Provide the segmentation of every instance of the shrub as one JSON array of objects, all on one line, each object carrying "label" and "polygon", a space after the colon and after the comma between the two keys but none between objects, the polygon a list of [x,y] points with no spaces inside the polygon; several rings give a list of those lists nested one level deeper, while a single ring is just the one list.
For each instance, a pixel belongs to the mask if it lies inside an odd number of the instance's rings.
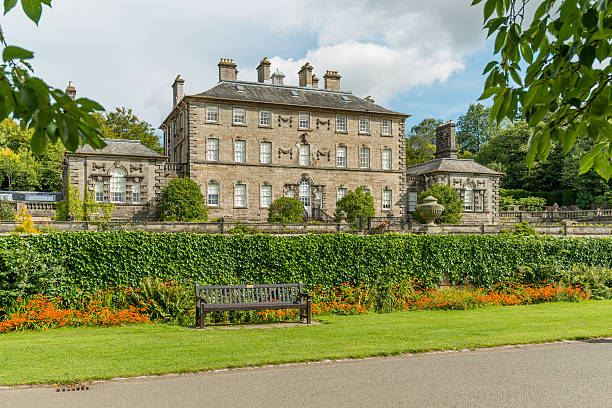
[{"label": "shrub", "polygon": [[500,195],[499,200],[500,211],[509,211],[514,210],[514,206],[518,203],[517,202],[513,197],[507,196]]},{"label": "shrub", "polygon": [[199,186],[196,182],[188,178],[178,178],[171,181],[162,191],[160,203],[158,207],[158,211],[159,219],[163,221],[177,221],[181,222],[198,221],[207,221],[207,209],[203,195]]},{"label": "shrub", "polygon": [[132,292],[132,301],[138,306],[145,309],[150,318],[155,321],[166,322],[185,325],[192,324],[194,320],[194,315],[195,301],[193,289],[178,285],[174,282],[166,282],[158,278],[146,278],[141,280],[137,290]]},{"label": "shrub", "polygon": [[53,295],[60,276],[64,271],[62,264],[63,256],[57,254],[53,255],[37,250],[30,241],[20,241],[19,245],[9,248],[0,249],[0,305],[6,305],[18,298],[25,298],[36,294]]},{"label": "shrub", "polygon": [[546,199],[539,197],[533,197],[524,197],[519,199],[517,203],[523,211],[542,211],[542,210],[546,203]]},{"label": "shrub", "polygon": [[2,199],[1,201],[0,199],[0,221],[14,221],[16,218],[16,211],[12,204],[7,200],[6,199]]},{"label": "shrub", "polygon": [[504,229],[500,232],[503,234],[510,234],[522,236],[530,236],[539,235],[534,228],[530,227],[527,221],[523,221],[518,223],[509,229]]},{"label": "shrub", "polygon": [[268,217],[268,222],[275,223],[301,223],[304,219],[304,207],[301,201],[295,198],[289,197],[282,197],[273,201],[269,208]]},{"label": "shrub", "polygon": [[[439,218],[435,221],[440,224],[456,224],[460,223],[463,215],[463,202],[460,200],[458,192],[450,186],[446,185],[437,184],[420,193],[418,197],[418,204],[422,204],[426,197],[431,195],[437,199],[438,203],[444,205],[444,210]],[[418,222],[423,223],[425,222],[415,210],[415,218]]]},{"label": "shrub", "polygon": [[67,178],[67,187],[65,200],[57,202],[55,203],[56,210],[56,215],[55,219],[61,221],[67,221],[69,212],[72,213],[75,221],[80,221],[84,220],[83,201],[79,196],[79,191],[77,187],[71,185],[69,175]]},{"label": "shrub", "polygon": [[21,223],[14,230],[15,233],[36,234],[41,233],[35,227],[32,220],[32,216],[26,212],[26,207],[24,206],[16,217],[16,220]]},{"label": "shrub", "polygon": [[335,215],[336,221],[340,221],[339,214],[341,210],[346,216],[346,221],[354,227],[360,224],[359,223],[360,217],[373,217],[375,214],[374,203],[372,195],[364,190],[362,186],[353,191],[350,191],[341,199],[337,202],[336,206]]},{"label": "shrub", "polygon": [[581,264],[577,264],[572,269],[563,272],[561,280],[565,283],[572,286],[579,286],[583,288],[595,299],[612,299],[612,268],[597,266],[590,266]]},{"label": "shrub", "polygon": [[612,191],[608,191],[602,195],[595,198],[595,202],[599,204],[600,203],[606,204],[607,208],[612,208]]}]

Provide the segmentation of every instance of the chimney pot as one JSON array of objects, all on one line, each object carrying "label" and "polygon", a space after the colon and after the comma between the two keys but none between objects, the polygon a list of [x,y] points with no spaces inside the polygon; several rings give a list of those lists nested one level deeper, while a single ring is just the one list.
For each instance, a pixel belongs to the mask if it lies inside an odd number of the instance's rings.
[{"label": "chimney pot", "polygon": [[184,81],[179,73],[175,79],[173,85],[172,84],[173,94],[173,107],[175,107],[182,99],[184,95]]},{"label": "chimney pot", "polygon": [[315,74],[313,74],[312,77],[312,87],[314,88],[318,88],[318,83],[319,81],[318,76],[317,78]]},{"label": "chimney pot", "polygon": [[238,70],[236,69],[237,65],[235,64],[233,59],[225,58],[221,58],[218,64],[219,72],[219,82],[226,80],[230,80],[234,81],[237,80],[237,76]]},{"label": "chimney pot", "polygon": [[451,121],[438,125],[436,129],[436,147],[435,158],[450,158],[457,159],[457,154],[456,141],[455,124]]}]

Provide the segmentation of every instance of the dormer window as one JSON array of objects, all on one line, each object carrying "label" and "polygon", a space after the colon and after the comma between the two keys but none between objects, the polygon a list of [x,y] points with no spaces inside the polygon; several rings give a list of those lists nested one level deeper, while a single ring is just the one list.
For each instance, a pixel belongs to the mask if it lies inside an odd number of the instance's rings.
[{"label": "dormer window", "polygon": [[244,86],[240,85],[237,85],[236,88],[238,92],[245,92],[245,90]]},{"label": "dormer window", "polygon": [[350,98],[349,97],[345,95],[341,95],[341,99],[345,102],[349,102],[350,100]]},{"label": "dormer window", "polygon": [[299,96],[297,92],[298,91],[292,90],[290,92],[293,97],[297,97]]}]

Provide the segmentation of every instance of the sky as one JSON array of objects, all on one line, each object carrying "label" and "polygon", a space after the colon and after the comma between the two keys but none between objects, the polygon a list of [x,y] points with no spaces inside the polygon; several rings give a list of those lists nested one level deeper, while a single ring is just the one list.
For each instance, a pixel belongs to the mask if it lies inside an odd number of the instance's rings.
[{"label": "sky", "polygon": [[36,74],[53,86],[64,89],[70,79],[77,88],[77,97],[86,97],[98,101],[109,111],[121,106],[133,108],[137,115],[157,128],[172,106],[172,82],[178,73],[185,79],[185,94],[200,93],[218,82],[218,64],[220,58],[232,58],[238,65],[238,80],[256,81],[256,65],[265,55],[271,60],[273,72],[277,68],[285,74],[285,83],[297,85],[299,67],[308,61],[321,81],[326,70],[336,70],[342,76],[341,88],[361,97],[372,96],[377,103],[391,109],[412,115],[406,123],[408,129],[429,117],[455,121],[482,93],[484,78],[480,75],[486,63],[494,58],[482,27],[482,8],[469,6],[470,0],[316,0],[226,1],[179,0],[169,1],[145,0],[54,0],[52,9],[45,7],[38,27],[27,18],[18,6],[0,20],[8,44],[21,46],[35,52],[33,66]]}]

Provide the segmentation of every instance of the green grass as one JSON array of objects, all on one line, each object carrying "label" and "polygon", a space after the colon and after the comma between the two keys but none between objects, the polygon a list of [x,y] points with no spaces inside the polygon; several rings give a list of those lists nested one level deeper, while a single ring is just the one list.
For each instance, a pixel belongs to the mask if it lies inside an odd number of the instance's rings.
[{"label": "green grass", "polygon": [[426,311],[342,317],[338,316],[320,317],[321,325],[258,329],[214,330],[202,331],[167,325],[143,325],[107,328],[65,328],[39,332],[0,334],[0,385],[64,382],[153,374],[188,372],[221,368],[341,358],[354,358],[436,350],[470,348],[612,335],[612,301],[589,301],[578,303],[550,303],[528,306],[496,307],[462,311]]}]

